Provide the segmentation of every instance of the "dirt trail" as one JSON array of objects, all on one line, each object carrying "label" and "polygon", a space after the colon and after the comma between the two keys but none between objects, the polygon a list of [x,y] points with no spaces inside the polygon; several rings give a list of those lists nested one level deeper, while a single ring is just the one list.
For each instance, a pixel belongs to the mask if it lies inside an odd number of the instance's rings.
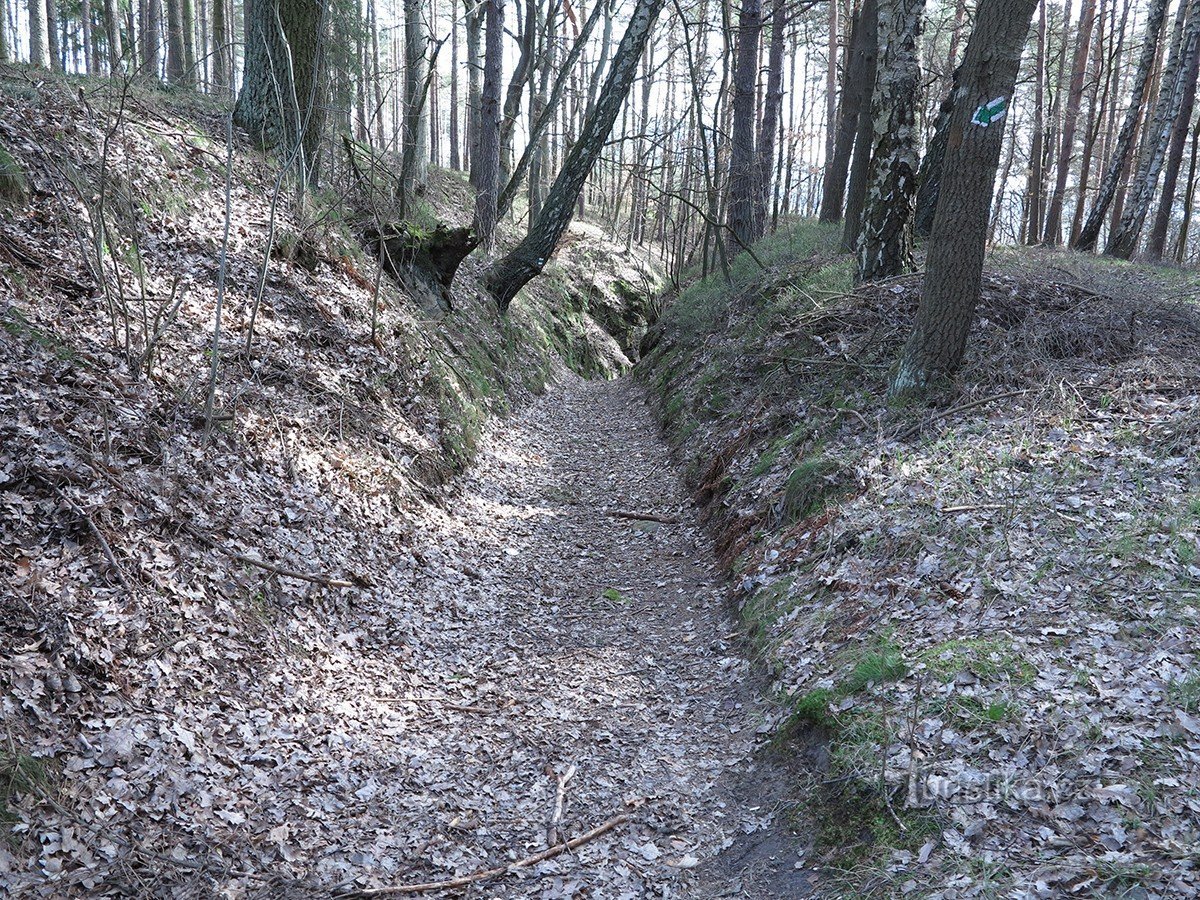
[{"label": "dirt trail", "polygon": [[[546,846],[560,778],[570,772],[559,834],[572,838],[625,810],[632,799],[649,798],[626,825],[568,855],[478,886],[468,897],[801,897],[810,895],[800,842],[788,836],[778,798],[786,786],[760,752],[772,709],[758,700],[758,685],[739,646],[707,541],[636,384],[571,379],[495,430],[444,519],[431,524],[418,542],[433,574],[415,586],[440,615],[427,619],[420,654],[410,664],[427,685],[439,676],[452,705],[431,703],[439,720],[423,751],[414,749],[409,779],[425,786],[436,805],[417,827],[427,858],[444,864],[463,854],[458,871],[535,853]],[[652,515],[672,522],[635,521],[615,512]],[[421,879],[417,869],[396,883]]]}]

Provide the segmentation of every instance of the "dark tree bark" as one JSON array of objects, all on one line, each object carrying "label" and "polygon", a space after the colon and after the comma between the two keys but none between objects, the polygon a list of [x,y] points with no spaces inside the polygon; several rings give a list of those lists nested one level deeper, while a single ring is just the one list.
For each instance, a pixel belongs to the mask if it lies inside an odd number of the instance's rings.
[{"label": "dark tree bark", "polygon": [[758,193],[757,178],[758,171],[755,156],[755,131],[757,116],[757,97],[759,48],[762,26],[761,0],[742,0],[737,35],[736,65],[734,75],[733,124],[730,146],[730,159],[727,225],[739,248],[748,246],[754,239],[753,214],[755,199]]},{"label": "dark tree bark", "polygon": [[912,269],[912,226],[918,166],[916,120],[920,84],[917,46],[925,0],[881,0],[879,10],[879,38],[881,50],[872,102],[873,144],[861,230],[856,248],[858,282],[894,276]]},{"label": "dark tree bark", "polygon": [[0,63],[6,63],[11,61],[11,52],[9,47],[8,34],[8,15],[7,0],[0,0]]},{"label": "dark tree bark", "polygon": [[1183,80],[1181,101],[1173,123],[1164,169],[1163,186],[1155,218],[1145,252],[1146,258],[1155,261],[1161,260],[1166,243],[1166,238],[1174,202],[1179,174],[1195,101],[1198,74],[1200,74],[1200,53],[1194,47],[1182,75]]},{"label": "dark tree bark", "polygon": [[185,64],[184,59],[182,5],[181,0],[166,0],[167,20],[167,43],[166,76],[169,83],[179,85],[184,83]]},{"label": "dark tree bark", "polygon": [[49,64],[50,69],[57,72],[63,72],[63,46],[60,38],[57,0],[43,0],[46,10],[47,17],[46,24],[46,32],[48,44]]},{"label": "dark tree bark", "polygon": [[920,165],[917,181],[916,208],[914,222],[915,234],[926,239],[931,235],[940,189],[941,177],[955,97],[960,83],[961,68],[956,68],[952,76],[951,89],[941,104],[935,122],[934,133]]},{"label": "dark tree bark", "polygon": [[1186,26],[1181,32],[1178,25],[1184,18],[1185,5],[1181,3],[1176,31],[1167,65],[1164,69],[1158,99],[1151,124],[1145,135],[1144,150],[1119,224],[1110,237],[1105,254],[1129,260],[1136,248],[1158,181],[1174,121],[1179,114],[1184,92],[1183,73],[1189,70],[1200,41],[1200,0],[1186,0]]},{"label": "dark tree bark", "polygon": [[[212,15],[213,54],[212,59],[212,85],[219,96],[232,86],[231,55],[229,43],[230,30],[228,20],[228,0],[213,0]],[[105,0],[106,8],[114,0]]]},{"label": "dark tree bark", "polygon": [[322,0],[246,0],[245,65],[242,88],[234,110],[234,120],[262,146],[281,150],[306,181],[315,181],[318,149],[323,122],[323,88],[324,70],[322,46],[324,11]]},{"label": "dark tree bark", "polygon": [[494,252],[500,170],[501,138],[501,121],[500,98],[503,56],[503,25],[504,13],[503,0],[485,0],[487,20],[483,83],[480,116],[480,133],[478,149],[478,175],[475,220],[475,228],[480,242],[488,256]]},{"label": "dark tree bark", "polygon": [[[764,100],[762,121],[758,137],[758,171],[757,178],[758,192],[755,198],[753,225],[753,236],[755,240],[763,236],[766,228],[767,208],[771,192],[776,133],[779,126],[783,95],[783,70],[784,40],[787,23],[785,0],[775,0],[772,15],[772,31],[768,63],[768,72]],[[836,16],[831,13],[831,26],[836,30]],[[836,8],[836,3],[831,1],[831,8]]]},{"label": "dark tree bark", "polygon": [[475,0],[465,0],[466,10],[465,16],[468,80],[467,109],[467,138],[464,149],[466,153],[470,184],[478,186],[478,145],[480,134],[480,111],[482,91],[482,76],[481,41],[484,12],[484,4]]},{"label": "dark tree bark", "polygon": [[428,32],[423,14],[423,0],[404,0],[405,67],[404,82],[404,94],[405,108],[403,138],[406,169],[403,189],[407,197],[417,196],[423,192],[428,179],[430,145],[429,134],[429,107],[426,101],[429,81]]},{"label": "dark tree bark", "polygon": [[107,48],[108,69],[110,74],[115,75],[120,71],[122,59],[124,53],[120,28],[120,21],[116,0],[103,0],[103,22]]},{"label": "dark tree bark", "polygon": [[864,0],[861,16],[861,25],[864,37],[864,100],[861,104],[856,125],[847,191],[843,241],[843,248],[851,252],[857,245],[861,226],[862,212],[865,201],[867,180],[871,162],[873,124],[870,99],[876,77],[878,37],[877,0]]},{"label": "dark tree bark", "polygon": [[996,100],[1011,101],[1023,47],[1037,0],[980,0],[974,28],[963,58],[960,93],[951,122],[939,203],[927,258],[922,294],[912,332],[905,346],[892,381],[893,393],[921,390],[940,377],[952,375],[962,361],[980,292],[989,211],[1004,134],[1003,120],[979,114]]},{"label": "dark tree bark", "polygon": [[484,283],[503,313],[518,291],[541,272],[571,220],[577,198],[605,144],[614,122],[624,103],[637,71],[637,65],[664,0],[638,0],[595,106],[585,119],[578,139],[568,154],[546,198],[540,215],[518,247],[495,264],[485,276]]},{"label": "dark tree bark", "polygon": [[1054,247],[1061,243],[1062,216],[1067,179],[1074,150],[1075,134],[1083,95],[1087,64],[1095,18],[1095,0],[1083,0],[1080,22],[1057,163],[1055,183],[1048,208],[1042,242]]},{"label": "dark tree bark", "polygon": [[844,78],[833,152],[825,169],[820,216],[821,222],[839,222],[842,218],[847,176],[861,109],[871,84],[870,69],[872,61],[868,53],[869,40],[865,26],[867,14],[866,6],[874,6],[876,0],[865,0],[863,12],[854,18],[851,27],[849,62]]},{"label": "dark tree bark", "polygon": [[1167,7],[1167,0],[1153,0],[1149,13],[1143,43],[1143,49],[1134,78],[1129,105],[1118,136],[1113,155],[1100,186],[1096,200],[1080,233],[1075,249],[1090,251],[1095,247],[1106,213],[1115,196],[1122,172],[1130,157],[1143,101],[1151,71],[1154,66],[1158,43]]}]

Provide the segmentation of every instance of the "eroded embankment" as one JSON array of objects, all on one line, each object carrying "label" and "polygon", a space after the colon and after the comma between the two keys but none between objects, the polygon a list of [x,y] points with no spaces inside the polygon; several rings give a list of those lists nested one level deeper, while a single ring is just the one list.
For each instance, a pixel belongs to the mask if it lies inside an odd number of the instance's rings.
[{"label": "eroded embankment", "polygon": [[1200,331],[1194,276],[1060,253],[997,252],[989,263],[971,349],[957,389],[905,407],[886,403],[887,376],[916,308],[919,275],[850,291],[850,260],[836,251],[836,234],[802,223],[756,248],[766,272],[740,256],[733,290],[718,282],[696,284],[671,305],[639,371],[660,397],[660,415],[713,529],[718,551],[739,584],[741,615],[762,659],[776,674],[774,692],[794,712],[788,734],[825,744],[811,774],[801,785],[831,889],[855,895],[924,891],[930,896],[982,896],[1044,883],[1046,891],[1181,896],[1192,894],[1200,817],[1191,785],[1200,773],[1200,728],[1195,649],[1200,641],[1200,475],[1194,450],[1199,421]]}]

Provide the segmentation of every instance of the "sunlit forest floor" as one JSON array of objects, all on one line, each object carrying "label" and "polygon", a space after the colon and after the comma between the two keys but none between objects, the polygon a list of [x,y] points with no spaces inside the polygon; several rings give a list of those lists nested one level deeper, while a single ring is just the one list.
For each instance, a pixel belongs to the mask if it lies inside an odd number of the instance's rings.
[{"label": "sunlit forest floor", "polygon": [[716,279],[691,286],[670,307],[639,370],[661,397],[661,418],[706,509],[760,662],[775,673],[774,695],[790,711],[793,748],[811,756],[810,774],[793,812],[814,829],[831,890],[857,895],[972,896],[1185,896],[1194,892],[1200,818],[1200,677],[1195,656],[1200,636],[1200,461],[1200,317],[1194,304],[1200,284],[1194,274],[1044,251],[1000,249],[991,254],[970,355],[958,384],[925,403],[889,404],[885,381],[919,298],[919,274],[849,291],[850,260],[836,251],[836,233],[803,224],[759,246],[766,270],[740,257],[732,291]]}]

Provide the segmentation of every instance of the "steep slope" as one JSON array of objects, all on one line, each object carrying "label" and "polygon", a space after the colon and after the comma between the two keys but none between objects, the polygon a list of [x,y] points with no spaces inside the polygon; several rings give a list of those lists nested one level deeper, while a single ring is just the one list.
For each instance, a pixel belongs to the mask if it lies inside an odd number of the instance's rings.
[{"label": "steep slope", "polygon": [[824,889],[850,896],[1190,896],[1197,888],[1194,865],[1200,821],[1194,788],[1200,769],[1197,649],[1200,641],[1200,476],[1195,449],[1200,417],[1200,317],[1191,303],[1198,286],[1192,274],[1033,251],[994,253],[961,387],[926,404],[890,406],[885,383],[915,308],[921,278],[905,277],[850,290],[850,265],[831,231],[804,223],[756,247],[765,272],[744,255],[735,265],[734,284],[698,283],[673,300],[638,370],[660,395],[660,411],[735,579],[740,615],[792,718],[779,742],[810,761],[811,775],[795,792],[797,819],[813,823],[825,865]]},{"label": "steep slope", "polygon": [[[477,263],[465,267],[448,314],[427,311],[375,272],[333,187],[299,201],[277,187],[273,164],[235,139],[225,253],[226,151],[223,109],[204,100],[103,81],[52,79],[6,68],[0,75],[0,143],[27,190],[9,192],[0,206],[0,756],[0,873],[42,896],[171,895],[182,880],[214,893],[251,859],[245,891],[311,875],[326,883],[347,870],[385,874],[382,863],[345,846],[342,867],[318,868],[314,848],[329,849],[318,822],[364,800],[329,761],[372,751],[359,731],[374,728],[347,707],[402,670],[423,629],[454,617],[453,598],[434,591],[416,613],[414,582],[457,566],[413,542],[420,524],[452,500],[439,487],[470,460],[491,418],[523,404],[572,368],[587,375],[610,376],[627,368],[647,297],[629,286],[653,288],[653,269],[586,227],[503,321],[473,286]],[[454,204],[465,188],[447,172],[430,202]],[[205,405],[215,352],[215,428],[206,436]],[[225,311],[214,343],[219,285]]]}]

